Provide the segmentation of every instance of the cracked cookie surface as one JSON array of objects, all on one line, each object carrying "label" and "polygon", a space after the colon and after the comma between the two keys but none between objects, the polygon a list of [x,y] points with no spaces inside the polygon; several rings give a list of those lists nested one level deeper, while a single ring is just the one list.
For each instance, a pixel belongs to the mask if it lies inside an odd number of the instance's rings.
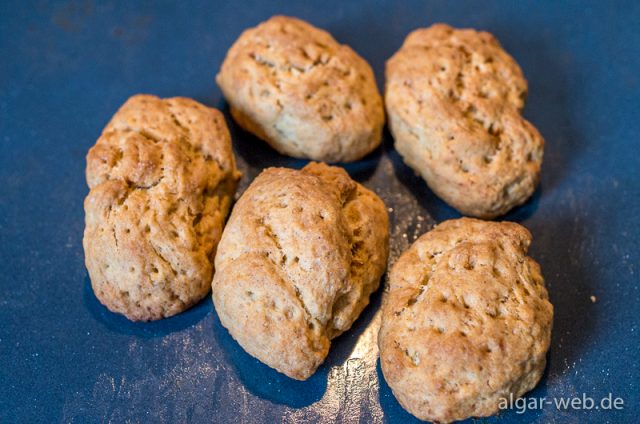
[{"label": "cracked cookie surface", "polygon": [[290,156],[330,162],[358,160],[380,145],[384,116],[384,110],[371,67],[348,46],[339,44],[329,33],[298,19],[281,16],[276,16],[254,28],[245,31],[229,50],[216,80],[229,104],[235,121],[241,126],[267,142],[279,152]]},{"label": "cracked cookie surface", "polygon": [[401,405],[418,418],[429,421],[448,422],[475,416],[482,417],[497,413],[500,399],[521,396],[536,385],[544,371],[551,333],[553,312],[538,264],[526,254],[532,237],[524,227],[514,223],[496,223],[467,218],[444,222],[418,239],[399,259],[390,272],[389,290],[384,299],[379,340],[381,367],[386,380]]},{"label": "cracked cookie surface", "polygon": [[343,169],[312,162],[301,170],[270,168],[262,172],[252,183],[235,205],[221,239],[215,261],[216,271],[212,285],[213,301],[221,323],[247,352],[261,361],[292,378],[302,380],[308,378],[325,359],[332,339],[348,329],[368,303],[370,294],[378,288],[388,255],[388,217],[383,202],[373,193],[351,179]]},{"label": "cracked cookie surface", "polygon": [[123,314],[132,320],[153,320],[174,315],[192,306],[209,293],[215,251],[240,175],[236,168],[229,133],[221,113],[187,98],[162,99],[148,95],[137,95],[130,98],[113,117],[87,156],[86,176],[90,191],[84,202],[86,220],[83,242],[86,264],[94,291],[99,301],[112,311]]},{"label": "cracked cookie surface", "polygon": [[529,198],[538,184],[543,153],[544,141],[537,129],[521,116],[528,85],[517,63],[502,48],[496,39],[489,33],[455,29],[443,24],[437,24],[429,28],[417,30],[408,35],[402,47],[386,64],[385,103],[396,148],[406,163],[423,177],[431,189],[441,198],[464,214],[485,218],[500,216]]}]

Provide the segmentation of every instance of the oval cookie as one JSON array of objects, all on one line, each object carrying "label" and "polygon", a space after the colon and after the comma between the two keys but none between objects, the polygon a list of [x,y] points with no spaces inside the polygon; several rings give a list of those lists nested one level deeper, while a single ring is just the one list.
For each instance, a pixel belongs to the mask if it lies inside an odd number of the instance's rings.
[{"label": "oval cookie", "polygon": [[132,320],[153,320],[177,314],[202,299],[210,289],[215,251],[240,175],[236,168],[229,133],[221,113],[187,98],[162,99],[147,95],[137,95],[130,98],[113,117],[87,156],[86,176],[90,191],[84,203],[86,223],[83,241],[86,265],[93,289],[99,301],[112,311],[123,314]]},{"label": "oval cookie", "polygon": [[383,202],[372,192],[350,179],[343,169],[312,162],[301,170],[270,168],[262,172],[252,183],[235,205],[221,239],[215,261],[216,271],[212,285],[213,302],[222,324],[247,352],[269,366],[295,379],[303,380],[312,375],[327,355],[331,340],[349,328],[369,301],[370,294],[377,289],[388,256],[388,218]]},{"label": "oval cookie", "polygon": [[416,30],[407,37],[402,47],[386,64],[386,80],[385,103],[396,148],[407,164],[422,176],[437,195],[464,214],[485,218],[496,217],[523,203],[530,197],[538,183],[543,153],[544,141],[537,129],[521,116],[528,85],[517,63],[502,48],[496,39],[489,33],[454,29],[441,23],[429,28]]},{"label": "oval cookie", "polygon": [[423,420],[445,422],[487,416],[497,413],[502,399],[517,398],[533,388],[541,378],[546,364],[546,355],[550,342],[553,312],[538,264],[526,254],[532,237],[524,227],[514,223],[499,223],[463,218],[444,222],[418,239],[400,258],[390,272],[389,289],[383,305],[379,342],[381,367],[385,378],[399,402],[410,413]]},{"label": "oval cookie", "polygon": [[333,162],[358,160],[380,145],[384,116],[382,101],[376,86],[374,75],[369,65],[348,46],[339,44],[330,34],[299,19],[281,16],[276,16],[254,28],[245,31],[229,50],[216,80],[229,104],[235,121],[241,126],[267,142],[281,153],[294,157]]}]

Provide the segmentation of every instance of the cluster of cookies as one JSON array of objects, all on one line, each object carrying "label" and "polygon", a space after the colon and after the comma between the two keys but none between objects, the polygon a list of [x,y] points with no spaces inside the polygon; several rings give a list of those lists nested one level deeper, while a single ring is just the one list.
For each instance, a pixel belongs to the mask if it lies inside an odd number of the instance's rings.
[{"label": "cluster of cookies", "polygon": [[[236,167],[230,135],[221,113],[189,99],[138,95],[129,99],[117,112],[87,155],[87,180],[90,190],[85,202],[86,224],[83,246],[94,293],[105,306],[134,320],[156,320],[182,312],[211,292],[221,323],[248,353],[293,379],[305,380],[312,375],[327,356],[331,340],[350,328],[379,286],[388,259],[389,225],[385,205],[377,195],[351,179],[343,168],[312,162],[300,170],[270,167],[261,173],[231,208],[240,174]],[[537,263],[526,255],[532,235],[520,225],[463,218],[444,222],[418,239],[393,266],[383,306],[379,342],[382,373],[402,406],[418,418],[442,422],[495,414],[501,399],[524,394],[536,385],[544,370],[554,313]],[[520,115],[528,87],[519,67],[490,34],[438,25],[410,33],[401,49],[387,62],[385,104],[396,147],[408,165],[420,173],[435,193],[466,215],[491,219],[526,201],[538,183],[544,141],[536,129]],[[236,122],[284,154],[324,162],[353,161],[361,158],[380,145],[385,112],[370,65],[347,46],[339,44],[330,34],[295,18],[275,17],[243,33],[229,51],[217,78]]]}]

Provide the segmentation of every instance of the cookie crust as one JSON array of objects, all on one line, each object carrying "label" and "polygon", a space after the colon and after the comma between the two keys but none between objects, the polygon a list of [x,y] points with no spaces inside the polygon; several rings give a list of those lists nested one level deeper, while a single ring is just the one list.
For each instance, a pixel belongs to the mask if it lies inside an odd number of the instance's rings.
[{"label": "cookie crust", "polygon": [[370,294],[378,288],[388,255],[388,218],[383,202],[372,192],[350,179],[343,169],[312,162],[301,170],[270,168],[262,172],[252,183],[235,205],[221,239],[215,261],[216,271],[212,285],[213,301],[221,323],[247,352],[269,366],[294,379],[304,380],[311,376],[327,355],[332,339],[348,329],[368,303]]},{"label": "cookie crust", "polygon": [[254,28],[246,30],[229,50],[216,80],[229,104],[234,119],[240,126],[264,140],[280,153],[291,156],[329,162],[347,162],[359,159],[372,151],[380,144],[384,118],[384,110],[373,72],[367,62],[349,47],[338,43],[330,34],[299,19],[282,16],[275,16]]},{"label": "cookie crust", "polygon": [[468,29],[460,30],[441,23],[428,28],[416,30],[408,35],[402,47],[386,64],[385,102],[391,131],[394,137],[396,147],[406,163],[423,177],[431,189],[441,198],[464,214],[484,218],[494,218],[525,202],[534,191],[538,183],[543,155],[544,140],[535,127],[521,116],[527,92],[527,83],[518,64],[504,50],[491,34]]},{"label": "cookie crust", "polygon": [[532,237],[524,227],[514,223],[496,223],[467,218],[444,222],[418,239],[400,258],[391,270],[388,291],[384,300],[379,341],[381,366],[385,378],[399,402],[409,412],[423,420],[445,422],[492,415],[498,412],[500,399],[521,396],[535,386],[543,374],[551,335],[553,312],[538,264],[526,254]]},{"label": "cookie crust", "polygon": [[94,146],[88,151],[86,177],[90,191],[84,202],[86,220],[83,242],[86,265],[96,297],[109,309],[136,321],[156,320],[182,312],[200,300],[209,292],[215,251],[240,175],[236,168],[229,133],[221,113],[187,98],[162,99],[148,95],[137,95],[130,98],[113,117]]}]

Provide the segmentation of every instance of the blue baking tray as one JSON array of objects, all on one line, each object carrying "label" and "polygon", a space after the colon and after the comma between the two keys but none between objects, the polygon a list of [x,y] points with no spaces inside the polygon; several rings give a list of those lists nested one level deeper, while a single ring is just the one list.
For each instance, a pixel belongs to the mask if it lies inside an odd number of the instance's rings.
[{"label": "blue baking tray", "polygon": [[[351,329],[335,341],[326,361],[307,382],[291,381],[247,355],[220,324],[209,298],[179,316],[154,323],[133,323],[104,309],[93,295],[83,262],[82,244],[85,154],[113,113],[133,93],[150,93],[162,96],[186,96],[225,110],[242,172],[241,192],[264,166],[302,167],[305,162],[280,156],[233,124],[214,78],[227,49],[243,30],[275,14],[292,14],[325,29],[369,60],[382,87],[384,64],[410,30],[437,22],[492,31],[522,66],[530,87],[525,116],[537,126],[547,141],[541,185],[531,200],[504,218],[524,224],[535,235],[531,254],[541,264],[556,314],[547,371],[539,385],[526,399],[593,398],[597,405],[587,410],[588,402],[563,409],[552,404],[504,411],[486,422],[527,423],[639,422],[639,336],[640,158],[640,2],[535,1],[256,1],[18,1],[2,0],[0,6],[0,423],[19,423],[332,422],[399,423],[415,421],[396,402],[380,371],[376,346],[381,290]],[[440,221],[460,216],[438,199],[401,161],[387,132],[382,147],[363,160],[346,167],[354,178],[376,191],[391,209],[391,263],[418,236]],[[600,400],[622,398],[622,409],[609,409]]]}]

